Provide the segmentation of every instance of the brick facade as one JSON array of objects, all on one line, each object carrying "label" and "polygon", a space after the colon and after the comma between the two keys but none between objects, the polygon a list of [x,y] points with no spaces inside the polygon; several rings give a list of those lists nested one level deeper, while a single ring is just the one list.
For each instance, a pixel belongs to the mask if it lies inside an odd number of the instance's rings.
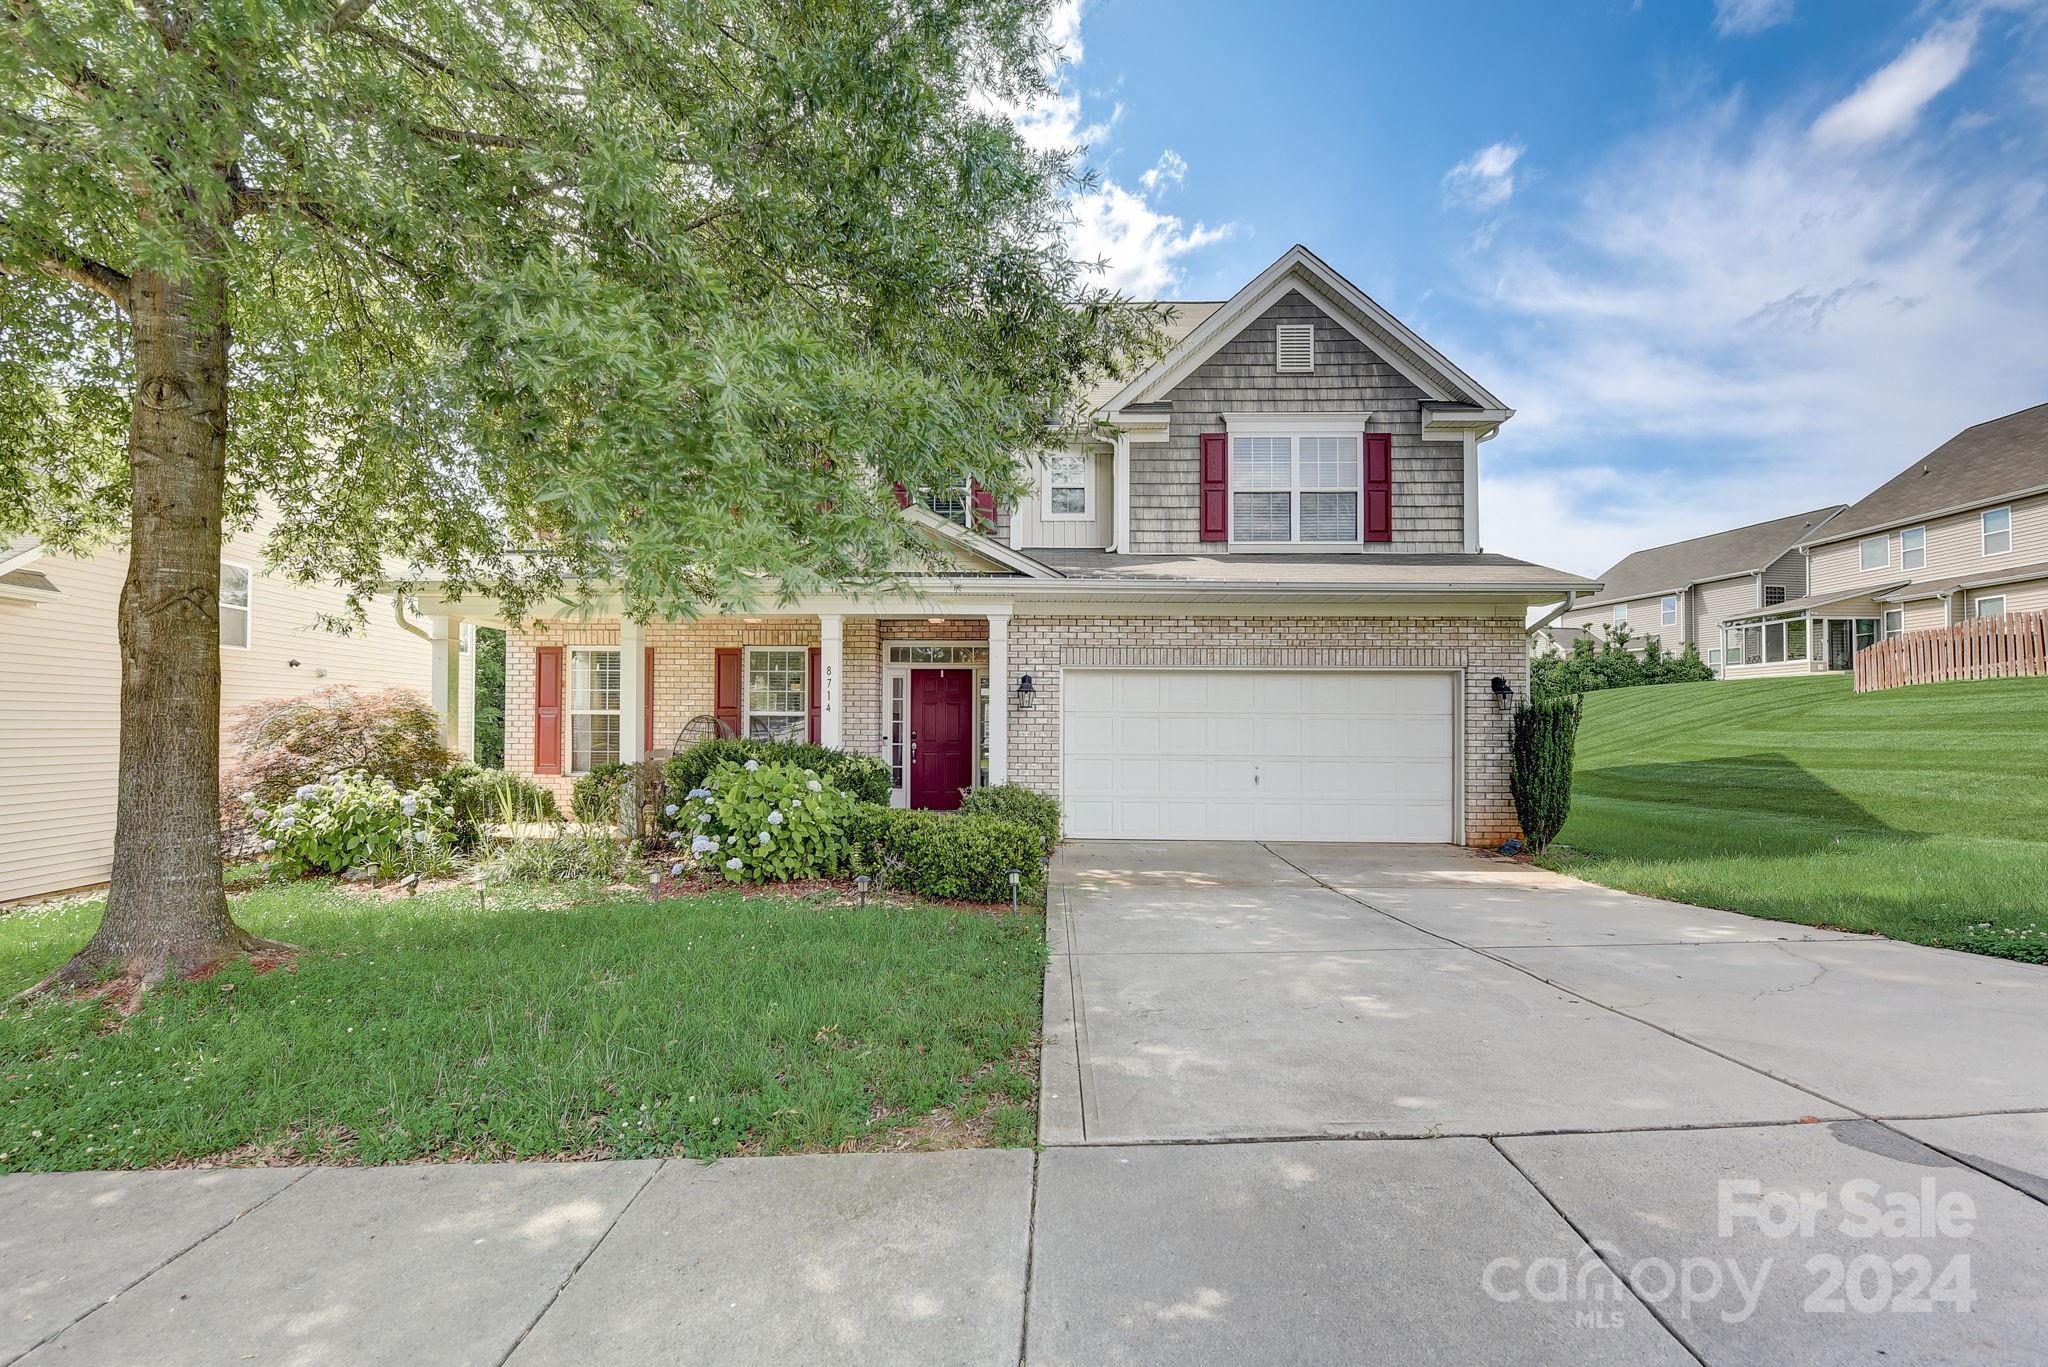
[{"label": "brick facade", "polygon": [[[1519,833],[1507,784],[1508,717],[1491,694],[1490,679],[1501,674],[1523,695],[1527,679],[1526,643],[1521,619],[1392,617],[1017,617],[1011,621],[1009,671],[999,694],[1010,711],[1010,780],[1058,796],[1061,788],[1060,681],[1063,666],[1438,668],[1463,672],[1465,839],[1472,845],[1492,845]],[[772,619],[752,625],[730,618],[648,626],[644,640],[655,649],[655,753],[664,755],[686,723],[713,710],[714,650],[745,645],[816,645],[819,638],[816,618]],[[848,750],[881,755],[883,640],[982,640],[988,635],[985,620],[963,617],[936,624],[924,620],[847,617],[844,624],[842,744]],[[513,772],[532,773],[534,652],[536,646],[616,645],[616,625],[557,624],[508,639],[505,762]],[[1032,674],[1038,700],[1030,712],[1015,710],[1015,682],[1024,673]],[[566,804],[574,776],[539,777]]]}]

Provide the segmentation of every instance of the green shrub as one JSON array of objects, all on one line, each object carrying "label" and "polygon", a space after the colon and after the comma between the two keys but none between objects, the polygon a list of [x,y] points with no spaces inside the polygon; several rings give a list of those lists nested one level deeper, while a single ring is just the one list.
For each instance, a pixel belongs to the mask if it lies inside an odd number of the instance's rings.
[{"label": "green shrub", "polygon": [[620,796],[633,775],[634,766],[623,761],[598,766],[576,779],[572,789],[570,804],[572,816],[579,822],[600,824],[618,821]]},{"label": "green shrub", "polygon": [[449,815],[457,849],[472,849],[482,827],[490,824],[505,825],[560,821],[561,815],[553,793],[520,775],[461,762],[431,782],[438,799]]},{"label": "green shrub", "polygon": [[702,741],[667,761],[664,777],[669,794],[681,794],[705,786],[706,778],[722,763],[752,760],[814,770],[841,792],[859,801],[886,804],[890,798],[891,778],[888,766],[876,758],[806,743],[727,738]]},{"label": "green shrub", "polygon": [[294,697],[265,700],[241,708],[227,726],[222,792],[223,828],[232,846],[250,832],[244,817],[249,806],[279,807],[306,785],[328,781],[346,770],[387,778],[402,790],[412,790],[445,772],[456,758],[443,744],[440,717],[424,695],[405,689],[367,690],[337,686]]},{"label": "green shrub", "polygon": [[561,827],[548,837],[515,839],[502,846],[485,869],[493,880],[555,882],[588,880],[615,881],[629,874],[633,862],[629,846],[613,838],[608,827],[593,825],[582,827]]},{"label": "green shrub", "polygon": [[1010,897],[1009,871],[1019,870],[1027,887],[1037,884],[1043,838],[1039,827],[1002,816],[867,806],[855,810],[847,823],[853,871],[868,874],[884,885],[939,899],[1002,903]]},{"label": "green shrub", "polygon": [[1534,852],[1545,849],[1563,825],[1569,813],[1574,747],[1583,705],[1580,695],[1538,698],[1517,709],[1512,722],[1510,783],[1512,795],[1527,846]]},{"label": "green shrub", "polygon": [[780,881],[836,875],[846,867],[849,848],[844,822],[857,804],[815,769],[752,760],[722,763],[678,805],[677,822],[695,858],[730,881]]},{"label": "green shrub", "polygon": [[254,801],[248,806],[263,848],[280,874],[294,878],[309,873],[337,874],[375,864],[388,876],[401,872],[437,872],[447,868],[452,821],[430,786],[403,792],[387,778],[349,770],[328,781],[303,785],[274,809]]},{"label": "green shrub", "polygon": [[963,814],[1005,817],[1032,827],[1040,833],[1043,843],[1042,853],[1050,853],[1061,836],[1061,809],[1056,799],[1014,783],[969,789],[958,810]]}]

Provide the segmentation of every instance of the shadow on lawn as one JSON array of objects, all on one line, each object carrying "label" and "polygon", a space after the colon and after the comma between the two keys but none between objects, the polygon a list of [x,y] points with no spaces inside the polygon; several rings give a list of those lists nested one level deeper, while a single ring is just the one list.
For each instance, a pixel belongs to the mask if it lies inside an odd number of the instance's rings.
[{"label": "shadow on lawn", "polygon": [[1730,843],[1754,847],[1758,822],[1769,824],[1771,850],[1790,854],[1822,851],[1844,838],[1911,843],[1927,836],[1890,825],[1783,754],[1763,753],[1659,764],[1621,766],[1579,772],[1574,779],[1574,795],[1672,807],[1673,823],[1688,826],[1688,838],[1697,841],[1725,833]]}]

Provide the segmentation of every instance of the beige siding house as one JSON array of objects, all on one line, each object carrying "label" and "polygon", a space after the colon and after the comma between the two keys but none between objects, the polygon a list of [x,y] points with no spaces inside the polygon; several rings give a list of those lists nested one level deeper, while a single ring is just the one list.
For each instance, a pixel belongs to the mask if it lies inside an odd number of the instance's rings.
[{"label": "beige siding house", "polygon": [[[125,551],[110,550],[84,560],[44,554],[31,542],[17,542],[0,551],[0,905],[104,883],[110,866],[115,814],[120,671],[115,615],[126,566]],[[336,684],[427,689],[435,646],[386,615],[372,619],[365,633],[349,637],[315,629],[316,618],[345,608],[340,590],[295,584],[261,573],[260,531],[235,536],[225,549],[222,601],[222,718],[248,703]]]},{"label": "beige siding house", "polygon": [[602,615],[507,624],[495,605],[426,593],[419,602],[449,633],[464,622],[509,625],[506,764],[562,792],[594,764],[661,754],[707,733],[807,738],[883,758],[899,805],[945,809],[978,785],[1017,782],[1061,798],[1069,836],[1088,838],[1497,842],[1517,833],[1507,782],[1508,718],[1527,686],[1526,612],[1598,586],[1588,579],[1483,551],[1476,515],[1480,444],[1513,415],[1497,398],[1308,250],[1294,247],[1227,301],[1178,307],[1170,349],[1148,371],[1093,395],[1085,423],[1029,461],[1036,483],[1023,508],[988,510],[956,495],[906,506],[902,516],[953,559],[951,572],[918,572],[869,597],[812,597],[756,614],[644,623]]},{"label": "beige siding house", "polygon": [[1739,676],[1846,671],[1858,651],[1880,640],[1977,617],[2048,608],[2048,405],[2041,405],[1966,429],[1806,537],[1807,592],[1729,619],[1725,648]]},{"label": "beige siding house", "polygon": [[1723,667],[1722,627],[1727,618],[1804,595],[1806,567],[1800,542],[1841,512],[1842,505],[1832,506],[1632,553],[1600,575],[1602,590],[1575,602],[1557,616],[1555,628],[1600,638],[1623,626],[1634,643],[1657,639],[1666,654],[1681,654],[1689,644],[1697,648],[1703,660],[1720,674]]}]

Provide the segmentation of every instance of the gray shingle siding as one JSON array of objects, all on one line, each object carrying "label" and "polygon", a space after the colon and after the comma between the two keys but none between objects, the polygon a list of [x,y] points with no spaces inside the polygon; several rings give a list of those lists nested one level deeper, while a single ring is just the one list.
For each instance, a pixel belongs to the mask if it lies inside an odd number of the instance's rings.
[{"label": "gray shingle siding", "polygon": [[[1394,449],[1393,541],[1365,546],[1367,552],[1463,551],[1463,450],[1458,442],[1422,442],[1420,403],[1430,397],[1298,292],[1290,292],[1226,343],[1170,393],[1172,415],[1168,442],[1131,444],[1130,551],[1140,554],[1216,551],[1220,546],[1199,540],[1199,435],[1223,430],[1220,412],[1371,411],[1373,430],[1392,433]],[[1280,322],[1316,323],[1316,364],[1312,374],[1283,374],[1275,371],[1275,328]]]}]

